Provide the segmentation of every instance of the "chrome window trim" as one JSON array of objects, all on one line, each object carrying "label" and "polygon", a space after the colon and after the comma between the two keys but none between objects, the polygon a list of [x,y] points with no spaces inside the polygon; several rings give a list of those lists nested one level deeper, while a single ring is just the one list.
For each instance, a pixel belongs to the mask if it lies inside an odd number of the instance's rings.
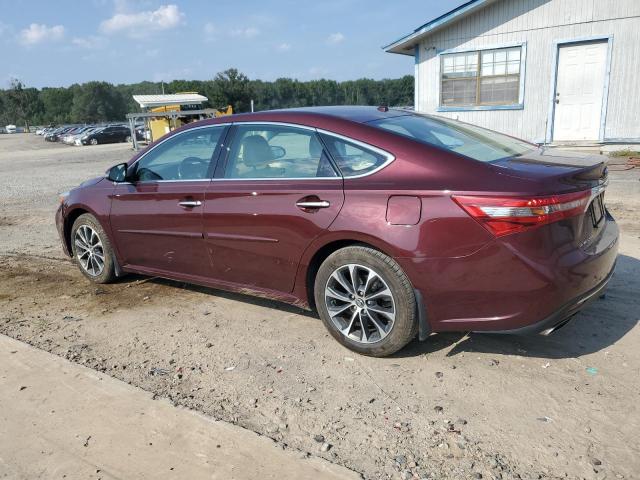
[{"label": "chrome window trim", "polygon": [[270,181],[292,181],[290,180],[299,181],[322,180],[337,180],[342,181],[344,177],[338,176],[334,177],[267,177],[259,178],[261,177],[253,178],[214,178],[210,180],[214,182],[225,181]]},{"label": "chrome window trim", "polygon": [[[337,177],[297,177],[275,178],[217,178],[182,180],[165,180],[145,181],[135,182],[140,184],[159,183],[203,182],[226,181],[274,181],[297,180],[305,181],[316,180],[337,180],[342,181],[348,179],[354,179],[366,177],[374,174],[391,164],[396,158],[393,154],[380,148],[359,140],[327,130],[294,123],[271,121],[266,120],[264,121],[232,122],[200,126],[187,129],[159,142],[150,149],[144,152],[131,166],[135,165],[147,155],[168,140],[191,131],[200,129],[220,127],[225,127],[245,125],[272,125],[299,128],[334,137],[372,151],[386,158],[386,161],[374,169],[365,173],[359,175],[345,176],[340,171]],[[132,185],[132,182],[111,182],[115,184],[124,184]],[[221,144],[221,148],[229,148],[225,145]]]},{"label": "chrome window trim", "polygon": [[[211,178],[212,181],[276,181],[302,181],[325,180],[337,180],[342,181],[344,177],[342,176],[340,172],[336,172],[337,176],[333,177],[286,177],[242,178]],[[246,122],[234,122],[230,124],[234,126],[251,125],[280,126],[296,128],[319,133],[317,128],[304,125],[285,122],[269,121],[250,121]],[[335,169],[332,164],[332,169]]]},{"label": "chrome window trim", "polygon": [[[161,145],[167,141],[175,138],[187,133],[191,132],[195,130],[199,130],[209,128],[221,127],[225,127],[232,124],[230,123],[223,123],[225,124],[220,124],[206,125],[190,128],[177,133],[171,136],[160,141],[156,144],[150,149],[142,153],[140,157],[136,159],[136,161],[131,164],[131,167],[137,164],[141,160]],[[223,148],[224,146],[222,143],[221,145]],[[172,180],[166,180],[169,181],[174,181]]]},{"label": "chrome window trim", "polygon": [[[210,182],[212,179],[179,179],[177,180],[157,180],[139,181],[135,183],[136,185],[139,184],[164,183],[173,183],[196,182]],[[111,182],[115,185],[135,185],[131,182]]]},{"label": "chrome window trim", "polygon": [[337,138],[344,141],[357,145],[365,149],[367,149],[379,154],[386,158],[387,160],[374,169],[365,173],[357,175],[345,176],[343,173],[341,178],[346,179],[362,178],[373,174],[383,169],[393,162],[397,158],[392,154],[382,149],[361,141],[346,136],[322,129],[316,129],[318,133],[320,133]]}]

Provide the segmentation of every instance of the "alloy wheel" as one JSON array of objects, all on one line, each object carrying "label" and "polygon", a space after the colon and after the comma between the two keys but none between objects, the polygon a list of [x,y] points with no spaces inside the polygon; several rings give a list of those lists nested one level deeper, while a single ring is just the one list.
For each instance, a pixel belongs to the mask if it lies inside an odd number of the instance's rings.
[{"label": "alloy wheel", "polygon": [[330,276],[325,287],[325,305],[335,327],[346,337],[359,343],[368,344],[377,342],[385,338],[393,327],[396,315],[395,301],[390,288],[381,275],[368,267],[356,264],[347,264],[336,269]]},{"label": "alloy wheel", "polygon": [[105,260],[103,246],[99,236],[89,225],[81,225],[76,231],[74,241],[76,249],[76,255],[81,266],[90,276],[99,276],[104,269]]}]

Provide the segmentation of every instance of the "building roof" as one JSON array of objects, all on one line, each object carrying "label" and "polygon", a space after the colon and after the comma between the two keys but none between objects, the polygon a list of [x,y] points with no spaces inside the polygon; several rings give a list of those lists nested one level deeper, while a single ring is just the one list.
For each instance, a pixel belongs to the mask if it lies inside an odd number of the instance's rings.
[{"label": "building roof", "polygon": [[478,10],[495,1],[496,0],[470,0],[454,9],[428,22],[417,28],[412,32],[393,42],[383,47],[384,50],[389,53],[395,53],[413,56],[415,45],[421,40],[436,31],[441,29],[455,21]]},{"label": "building roof", "polygon": [[179,94],[144,95],[133,95],[134,100],[139,104],[141,108],[146,108],[171,105],[186,105],[201,104],[209,99],[202,95],[195,93],[181,93]]}]

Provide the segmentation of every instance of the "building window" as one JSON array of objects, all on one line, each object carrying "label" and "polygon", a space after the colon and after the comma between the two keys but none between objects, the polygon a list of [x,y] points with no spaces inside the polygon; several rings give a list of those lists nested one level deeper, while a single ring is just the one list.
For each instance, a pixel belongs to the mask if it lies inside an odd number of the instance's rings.
[{"label": "building window", "polygon": [[511,48],[447,54],[441,55],[441,107],[470,106],[514,105],[519,103],[521,60],[521,46]]}]

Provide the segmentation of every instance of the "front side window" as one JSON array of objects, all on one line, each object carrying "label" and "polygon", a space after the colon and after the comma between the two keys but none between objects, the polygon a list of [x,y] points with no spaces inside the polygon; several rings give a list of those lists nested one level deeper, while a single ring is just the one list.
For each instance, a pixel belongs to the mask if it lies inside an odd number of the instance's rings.
[{"label": "front side window", "polygon": [[514,105],[519,103],[521,56],[521,47],[447,54],[441,55],[441,107],[452,106]]},{"label": "front side window", "polygon": [[411,138],[418,141],[463,155],[479,161],[488,162],[522,155],[527,152],[534,150],[534,146],[523,141],[472,125],[443,118],[419,115],[414,114],[387,118],[370,122],[371,125]]},{"label": "front side window", "polygon": [[234,137],[230,150],[224,177],[235,179],[286,178],[290,179],[303,178],[315,178],[336,177],[337,175],[331,164],[315,131],[293,127],[276,125],[237,125]]},{"label": "front side window", "polygon": [[224,130],[224,126],[214,126],[190,130],[172,137],[161,143],[140,159],[136,165],[136,177],[139,181],[178,180],[198,180],[210,178],[210,169],[214,152]]}]

